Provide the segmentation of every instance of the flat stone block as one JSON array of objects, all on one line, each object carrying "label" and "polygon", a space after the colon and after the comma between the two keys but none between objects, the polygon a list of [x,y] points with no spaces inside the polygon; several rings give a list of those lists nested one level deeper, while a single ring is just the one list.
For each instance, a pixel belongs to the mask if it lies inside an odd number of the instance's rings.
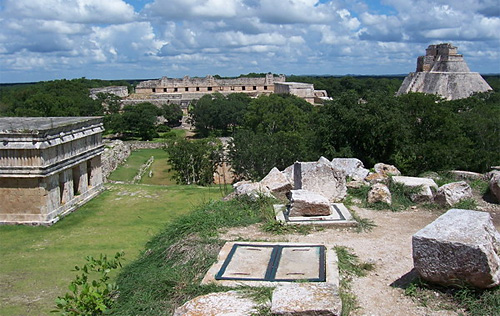
[{"label": "flat stone block", "polygon": [[338,288],[330,284],[294,283],[296,284],[279,285],[274,291],[272,297],[271,313],[274,315],[329,315],[336,316],[341,315],[342,309],[342,302],[338,293]]},{"label": "flat stone block", "polygon": [[414,234],[412,238],[414,267],[424,280],[444,285],[456,285],[461,286],[465,284],[479,288],[489,288],[500,284],[500,235],[493,224],[489,213],[469,210],[451,209],[433,222]]},{"label": "flat stone block", "polygon": [[229,291],[227,292],[211,293],[207,295],[197,297],[187,302],[183,305],[175,310],[174,316],[247,316],[256,312],[256,303],[249,298],[236,291]]}]

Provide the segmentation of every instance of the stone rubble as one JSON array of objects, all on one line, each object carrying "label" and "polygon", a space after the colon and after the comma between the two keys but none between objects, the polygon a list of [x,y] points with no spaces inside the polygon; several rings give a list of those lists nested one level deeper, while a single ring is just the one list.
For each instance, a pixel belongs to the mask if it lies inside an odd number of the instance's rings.
[{"label": "stone rubble", "polygon": [[363,181],[369,173],[369,170],[365,168],[361,160],[354,158],[334,158],[331,162],[332,167],[338,170],[341,170],[345,172],[346,176],[351,178],[356,181]]},{"label": "stone rubble", "polygon": [[343,171],[335,169],[329,164],[322,161],[318,162],[296,162],[294,165],[294,189],[302,189],[318,193],[324,195],[331,202],[337,202],[343,200],[347,194],[346,179],[345,173]]},{"label": "stone rubble", "polygon": [[367,202],[371,204],[379,202],[385,203],[389,205],[393,204],[392,203],[392,197],[391,193],[389,189],[386,185],[381,183],[378,183],[373,185],[368,193]]},{"label": "stone rubble", "polygon": [[493,171],[488,175],[490,175],[489,186],[489,188],[492,193],[496,198],[497,202],[500,203],[500,171]]},{"label": "stone rubble", "polygon": [[434,198],[434,194],[438,189],[438,187],[434,180],[427,178],[412,177],[400,176],[396,176],[392,177],[392,182],[401,184],[407,187],[421,187],[421,191],[410,196],[410,199],[414,202],[418,203],[423,202],[432,202]]},{"label": "stone rubble", "polygon": [[463,200],[472,198],[472,190],[470,186],[464,180],[459,182],[455,182],[446,184],[438,188],[437,192],[434,198],[434,202],[443,205],[452,206],[459,202]]},{"label": "stone rubble", "polygon": [[324,196],[318,193],[305,190],[291,190],[289,196],[290,201],[291,203],[289,216],[327,216],[331,214],[331,210],[330,201]]},{"label": "stone rubble", "polygon": [[451,209],[433,222],[414,234],[412,238],[414,268],[424,280],[446,286],[454,285],[458,286],[469,285],[481,289],[494,287],[500,284],[500,234],[496,230],[489,213],[469,210]]}]

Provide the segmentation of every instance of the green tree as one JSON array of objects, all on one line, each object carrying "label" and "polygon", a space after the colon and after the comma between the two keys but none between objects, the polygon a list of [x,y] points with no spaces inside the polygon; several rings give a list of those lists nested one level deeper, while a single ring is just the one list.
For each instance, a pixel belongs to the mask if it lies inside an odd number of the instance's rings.
[{"label": "green tree", "polygon": [[164,117],[167,121],[167,125],[171,127],[180,126],[183,115],[183,112],[180,106],[176,104],[170,103],[168,104],[164,104],[162,105],[163,115]]},{"label": "green tree", "polygon": [[151,140],[158,135],[156,132],[156,125],[157,117],[161,115],[162,113],[161,109],[154,105],[148,102],[135,105],[128,105],[123,108],[122,121],[123,119],[123,126],[122,131],[128,132],[135,136],[141,137],[142,140]]},{"label": "green tree", "polygon": [[204,139],[194,140],[178,139],[168,144],[166,150],[169,155],[168,160],[171,166],[171,170],[175,172],[174,178],[178,184],[188,184],[209,185],[213,183],[214,175],[218,166],[222,163],[223,151],[221,142],[216,139]]}]

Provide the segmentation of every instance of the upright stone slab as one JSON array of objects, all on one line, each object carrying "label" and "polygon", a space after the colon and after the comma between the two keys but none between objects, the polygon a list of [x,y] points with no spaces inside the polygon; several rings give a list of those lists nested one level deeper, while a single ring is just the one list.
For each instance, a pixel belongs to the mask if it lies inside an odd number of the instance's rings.
[{"label": "upright stone slab", "polygon": [[414,234],[412,238],[414,267],[421,277],[427,281],[447,286],[452,285],[469,285],[479,288],[490,288],[500,284],[500,235],[493,224],[489,213],[469,210],[451,209],[433,222]]},{"label": "upright stone slab", "polygon": [[343,171],[335,169],[329,164],[322,162],[296,162],[294,165],[294,170],[293,174],[294,178],[294,189],[297,190],[302,189],[318,193],[326,197],[331,202],[338,202],[345,198],[347,191],[345,175]]}]

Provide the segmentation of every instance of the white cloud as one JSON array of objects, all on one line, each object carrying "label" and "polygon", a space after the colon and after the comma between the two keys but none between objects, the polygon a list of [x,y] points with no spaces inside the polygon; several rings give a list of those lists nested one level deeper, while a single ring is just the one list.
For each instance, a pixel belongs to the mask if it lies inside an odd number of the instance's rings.
[{"label": "white cloud", "polygon": [[5,15],[26,18],[31,18],[39,20],[51,20],[64,21],[74,23],[116,23],[132,21],[136,15],[132,6],[121,0],[5,0],[4,7]]},{"label": "white cloud", "polygon": [[390,0],[368,1],[328,0],[153,0],[139,13],[125,0],[4,0],[0,6],[0,80],[29,77],[36,72],[41,76],[71,76],[133,78],[214,74],[231,75],[247,72],[310,73],[331,74],[354,73],[405,73],[414,69],[417,56],[423,54],[428,44],[447,42],[455,44],[471,63],[470,68],[476,71],[492,70],[492,65],[500,65],[500,14],[497,0]]}]

